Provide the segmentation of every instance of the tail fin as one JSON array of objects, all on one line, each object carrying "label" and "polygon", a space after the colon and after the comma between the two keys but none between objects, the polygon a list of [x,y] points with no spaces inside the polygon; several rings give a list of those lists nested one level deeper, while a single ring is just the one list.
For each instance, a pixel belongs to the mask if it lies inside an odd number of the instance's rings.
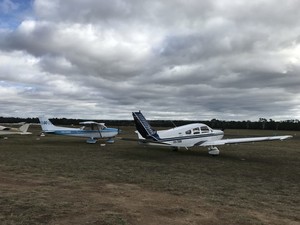
[{"label": "tail fin", "polygon": [[27,133],[28,127],[29,129],[30,124],[26,123],[28,124],[25,124],[20,127],[19,126],[19,130],[23,133]]},{"label": "tail fin", "polygon": [[132,113],[134,120],[136,128],[142,137],[146,139],[151,139],[157,141],[160,139],[159,134],[158,136],[156,129],[155,131],[147,121],[141,112],[140,111],[138,112],[132,112]]},{"label": "tail fin", "polygon": [[51,123],[51,121],[47,118],[43,116],[40,116],[39,118],[40,124],[42,128],[43,131],[48,132],[46,131],[51,131],[56,130],[57,127]]}]

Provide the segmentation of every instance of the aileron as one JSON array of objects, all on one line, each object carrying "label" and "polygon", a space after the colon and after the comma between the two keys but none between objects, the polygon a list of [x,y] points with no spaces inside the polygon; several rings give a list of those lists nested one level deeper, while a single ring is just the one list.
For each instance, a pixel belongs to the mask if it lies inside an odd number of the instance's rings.
[{"label": "aileron", "polygon": [[293,137],[290,135],[286,135],[284,136],[270,136],[264,137],[246,138],[240,138],[228,139],[224,139],[213,141],[208,141],[201,144],[200,146],[212,146],[230,144],[244,143],[255,142],[268,141],[279,140],[283,140],[288,139]]}]

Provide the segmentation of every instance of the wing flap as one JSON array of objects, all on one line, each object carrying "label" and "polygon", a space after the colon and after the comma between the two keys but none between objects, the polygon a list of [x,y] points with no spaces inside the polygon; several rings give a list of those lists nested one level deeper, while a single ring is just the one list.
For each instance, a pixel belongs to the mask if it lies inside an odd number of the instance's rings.
[{"label": "wing flap", "polygon": [[121,138],[123,137],[119,138],[120,140],[129,141],[133,141],[142,143],[147,144],[152,143],[150,144],[154,144],[163,145],[170,146],[170,144],[158,141],[156,141],[148,139],[144,139],[128,138]]},{"label": "wing flap", "polygon": [[105,123],[100,123],[93,121],[82,121],[84,122],[80,122],[79,124],[91,126],[96,125],[101,129],[107,128],[105,125]]},{"label": "wing flap", "polygon": [[293,137],[290,135],[286,135],[284,136],[273,136],[261,137],[243,138],[225,139],[218,140],[212,141],[207,141],[201,144],[200,146],[212,146],[230,144],[244,143],[255,142],[268,141],[279,140],[283,140],[288,139]]}]

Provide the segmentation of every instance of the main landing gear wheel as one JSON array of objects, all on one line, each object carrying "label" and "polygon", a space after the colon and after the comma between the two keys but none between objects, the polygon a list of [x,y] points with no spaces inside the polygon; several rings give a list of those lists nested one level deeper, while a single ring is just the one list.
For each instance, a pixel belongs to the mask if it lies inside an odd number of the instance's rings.
[{"label": "main landing gear wheel", "polygon": [[110,144],[113,144],[115,142],[113,138],[109,138],[106,142]]},{"label": "main landing gear wheel", "polygon": [[212,146],[208,148],[208,153],[213,156],[218,156],[220,152],[217,147],[213,146]]},{"label": "main landing gear wheel", "polygon": [[90,144],[94,144],[98,141],[97,140],[93,138],[90,138],[86,140],[86,143]]}]

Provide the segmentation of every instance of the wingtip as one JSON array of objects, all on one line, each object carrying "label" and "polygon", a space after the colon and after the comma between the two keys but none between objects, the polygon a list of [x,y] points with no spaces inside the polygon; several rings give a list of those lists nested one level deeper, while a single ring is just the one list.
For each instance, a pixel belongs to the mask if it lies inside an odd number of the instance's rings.
[{"label": "wingtip", "polygon": [[293,138],[293,136],[291,135],[285,135],[287,136],[283,136],[280,140],[284,140]]}]

